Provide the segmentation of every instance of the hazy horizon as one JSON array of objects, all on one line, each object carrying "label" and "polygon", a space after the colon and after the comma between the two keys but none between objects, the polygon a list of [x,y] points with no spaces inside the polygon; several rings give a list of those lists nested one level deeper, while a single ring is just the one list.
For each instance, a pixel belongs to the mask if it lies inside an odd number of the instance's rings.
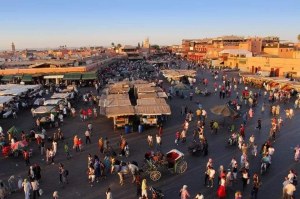
[{"label": "hazy horizon", "polygon": [[300,31],[299,23],[300,19],[299,11],[300,5],[298,1],[294,0],[281,1],[277,0],[271,2],[258,0],[246,1],[242,3],[238,0],[225,1],[217,0],[212,2],[208,1],[193,0],[187,1],[173,0],[157,1],[159,0],[147,1],[129,0],[125,1],[119,0],[101,1],[91,0],[65,1],[51,0],[38,1],[30,0],[24,1],[18,0],[0,2],[0,50],[10,50],[13,41],[17,49],[50,48],[56,48],[63,45],[70,47],[93,46],[110,46],[111,43],[127,45],[136,45],[149,36],[151,44],[166,45],[180,44],[182,39],[194,39],[227,35],[250,36],[278,36],[282,40],[295,42]]}]

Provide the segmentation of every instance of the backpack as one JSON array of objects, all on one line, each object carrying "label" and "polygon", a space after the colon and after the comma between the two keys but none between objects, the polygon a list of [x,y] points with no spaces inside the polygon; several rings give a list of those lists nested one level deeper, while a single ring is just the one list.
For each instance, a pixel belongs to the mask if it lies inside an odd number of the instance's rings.
[{"label": "backpack", "polygon": [[294,175],[293,182],[292,184],[296,186],[297,186],[298,182],[296,175],[295,177]]},{"label": "backpack", "polygon": [[67,170],[65,170],[64,175],[67,176],[69,175],[69,171]]}]

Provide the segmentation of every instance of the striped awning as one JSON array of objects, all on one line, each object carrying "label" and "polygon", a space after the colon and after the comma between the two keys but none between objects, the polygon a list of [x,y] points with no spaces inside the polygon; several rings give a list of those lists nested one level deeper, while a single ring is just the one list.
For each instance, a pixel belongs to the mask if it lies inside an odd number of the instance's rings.
[{"label": "striped awning", "polygon": [[13,75],[6,75],[8,76],[3,76],[1,79],[1,81],[6,81],[7,82],[12,80],[13,79]]},{"label": "striped awning", "polygon": [[32,75],[23,75],[22,80],[21,81],[26,82],[30,82],[34,79],[32,79]]},{"label": "striped awning", "polygon": [[94,80],[98,79],[97,74],[97,72],[85,72],[87,73],[82,73],[82,75],[81,79],[84,80]]},{"label": "striped awning", "polygon": [[81,74],[79,73],[68,73],[64,75],[63,79],[66,80],[80,80],[81,78]]}]

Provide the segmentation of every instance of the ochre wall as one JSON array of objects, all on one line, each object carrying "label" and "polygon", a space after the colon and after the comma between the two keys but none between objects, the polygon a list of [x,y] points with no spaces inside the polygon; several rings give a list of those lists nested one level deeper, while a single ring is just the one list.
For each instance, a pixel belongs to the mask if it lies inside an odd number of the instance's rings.
[{"label": "ochre wall", "polygon": [[86,67],[68,67],[66,68],[39,68],[23,69],[25,68],[20,69],[16,68],[12,69],[6,69],[0,70],[0,75],[9,75],[26,74],[51,74],[56,73],[54,74],[61,73],[84,72],[88,71]]},{"label": "ochre wall", "polygon": [[238,68],[242,71],[248,72],[252,72],[252,66],[259,68],[260,66],[260,70],[265,71],[271,71],[273,67],[274,70],[279,69],[279,76],[285,76],[287,72],[288,73],[291,72],[295,73],[295,76],[300,77],[300,59],[296,59],[276,58],[256,57],[250,57],[242,60],[246,60],[246,62],[242,62],[237,58],[228,58],[228,60],[224,63],[226,66],[230,66],[230,61],[232,64],[232,66],[236,66],[236,62],[238,64]]}]

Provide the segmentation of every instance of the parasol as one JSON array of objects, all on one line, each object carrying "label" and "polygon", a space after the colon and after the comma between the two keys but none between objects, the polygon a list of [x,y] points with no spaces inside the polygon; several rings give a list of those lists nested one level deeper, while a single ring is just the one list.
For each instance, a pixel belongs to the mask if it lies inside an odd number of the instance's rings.
[{"label": "parasol", "polygon": [[7,131],[9,134],[18,134],[20,131],[17,127],[13,126]]},{"label": "parasol", "polygon": [[174,87],[175,90],[189,90],[190,88],[190,87],[180,82],[181,83],[176,84]]},{"label": "parasol", "polygon": [[220,105],[216,106],[210,109],[212,113],[216,114],[217,115],[221,115],[226,117],[229,116],[237,116],[238,114],[237,112],[232,109],[227,105]]},{"label": "parasol", "polygon": [[24,147],[28,146],[28,142],[24,140],[25,141],[19,141],[11,144],[11,149],[15,151],[15,150],[19,150],[24,148]]}]

